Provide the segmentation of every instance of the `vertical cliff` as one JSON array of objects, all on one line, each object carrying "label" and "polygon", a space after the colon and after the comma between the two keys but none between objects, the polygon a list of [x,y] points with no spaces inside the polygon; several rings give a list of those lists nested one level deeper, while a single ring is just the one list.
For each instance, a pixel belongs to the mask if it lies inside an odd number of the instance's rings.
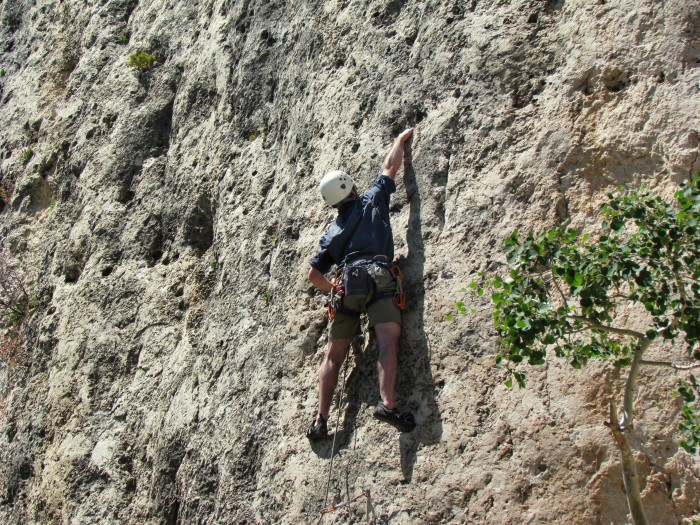
[{"label": "vertical cliff", "polygon": [[[604,194],[619,184],[650,185],[666,196],[700,167],[698,153],[700,102],[700,5],[682,0],[520,0],[514,1],[302,0],[141,0],[1,0],[0,5],[0,181],[6,196],[0,213],[2,248],[30,286],[34,305],[24,330],[24,352],[3,366],[0,430],[0,520],[4,523],[311,523],[317,520],[327,486],[330,445],[310,446],[302,434],[315,411],[318,368],[326,341],[324,300],[306,281],[309,260],[333,215],[320,202],[316,184],[327,170],[341,167],[354,175],[362,191],[369,187],[394,136],[407,125],[418,125],[392,206],[397,255],[403,263],[410,300],[404,319],[398,400],[417,415],[418,429],[403,437],[370,417],[378,396],[374,344],[359,340],[350,361],[340,443],[330,484],[330,499],[340,501],[369,487],[378,520],[393,523],[626,523],[627,514],[616,450],[605,427],[606,402],[623,387],[619,371],[604,362],[575,375],[563,362],[532,373],[526,391],[503,387],[504,373],[493,366],[496,344],[486,303],[473,305],[478,312],[445,323],[462,287],[479,271],[495,270],[503,263],[502,240],[515,229],[545,228],[568,221],[577,228],[593,227]],[[670,396],[676,376],[646,371],[640,379],[639,417],[633,433],[645,503],[653,523],[687,523],[700,518],[700,465],[675,444],[678,405]],[[364,501],[325,518],[351,524],[365,515]],[[130,57],[142,52],[153,57],[151,66],[132,68]]]}]

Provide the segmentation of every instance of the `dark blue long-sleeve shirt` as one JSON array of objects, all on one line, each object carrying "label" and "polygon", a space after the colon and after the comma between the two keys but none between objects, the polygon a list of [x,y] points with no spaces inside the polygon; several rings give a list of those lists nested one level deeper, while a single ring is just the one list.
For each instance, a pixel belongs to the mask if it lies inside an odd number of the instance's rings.
[{"label": "dark blue long-sleeve shirt", "polygon": [[390,195],[396,191],[396,185],[393,179],[383,174],[378,177],[370,190],[356,200],[343,204],[339,209],[338,216],[320,241],[320,249],[311,261],[311,265],[325,275],[333,265],[342,265],[360,259],[371,259],[379,254],[385,256],[389,262],[393,260],[394,254],[393,236],[389,218],[389,209]]}]

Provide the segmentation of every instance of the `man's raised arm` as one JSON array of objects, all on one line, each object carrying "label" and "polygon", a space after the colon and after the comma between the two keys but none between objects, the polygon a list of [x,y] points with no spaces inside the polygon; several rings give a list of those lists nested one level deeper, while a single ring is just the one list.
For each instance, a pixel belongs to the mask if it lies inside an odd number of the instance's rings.
[{"label": "man's raised arm", "polygon": [[404,144],[411,136],[415,128],[408,128],[397,137],[392,147],[384,161],[383,168],[383,172],[393,180],[400,167],[404,156]]}]

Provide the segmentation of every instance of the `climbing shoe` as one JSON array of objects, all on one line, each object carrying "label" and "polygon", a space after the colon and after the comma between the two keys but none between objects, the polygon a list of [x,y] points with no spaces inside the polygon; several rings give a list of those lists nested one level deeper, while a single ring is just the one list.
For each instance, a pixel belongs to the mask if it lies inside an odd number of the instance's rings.
[{"label": "climbing shoe", "polygon": [[410,412],[401,413],[396,409],[389,410],[384,403],[380,401],[376,407],[373,414],[374,418],[387,423],[391,425],[401,432],[410,432],[415,428],[416,424],[413,416]]},{"label": "climbing shoe", "polygon": [[330,438],[327,427],[327,421],[320,415],[320,423],[316,424],[316,419],[313,420],[306,433],[306,437],[313,442],[326,440]]}]

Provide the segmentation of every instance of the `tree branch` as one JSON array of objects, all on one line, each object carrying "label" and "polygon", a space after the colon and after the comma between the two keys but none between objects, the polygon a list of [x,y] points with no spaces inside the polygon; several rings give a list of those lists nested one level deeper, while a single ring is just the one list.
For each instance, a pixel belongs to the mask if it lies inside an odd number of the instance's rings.
[{"label": "tree branch", "polygon": [[681,315],[683,315],[686,309],[688,300],[685,289],[683,281],[678,271],[674,269],[673,272],[674,277],[679,290],[679,294],[682,302],[682,305],[680,309]]},{"label": "tree branch", "polygon": [[628,329],[614,327],[606,325],[602,325],[583,316],[567,315],[568,318],[580,321],[586,323],[588,328],[598,330],[604,331],[620,335],[623,335],[643,339],[646,337],[643,333]]},{"label": "tree branch", "polygon": [[623,293],[618,293],[609,296],[610,299],[621,299],[625,300],[630,301],[632,300],[630,296],[622,294]]},{"label": "tree branch", "polygon": [[576,330],[571,330],[566,332],[567,335],[574,335],[591,329],[587,326]]},{"label": "tree branch", "polygon": [[566,297],[560,287],[556,277],[552,271],[552,282],[555,287],[559,293],[561,297],[565,307],[568,312],[568,308],[569,310],[568,303]]},{"label": "tree branch", "polygon": [[623,431],[627,428],[632,425],[634,416],[633,412],[636,381],[640,367],[641,367],[643,354],[647,349],[651,343],[651,339],[644,337],[635,352],[632,361],[625,388],[623,412],[622,420],[619,425],[619,429]]},{"label": "tree branch", "polygon": [[700,368],[700,363],[685,364],[681,364],[669,362],[661,361],[646,360],[642,360],[641,363],[643,365],[663,367],[667,367],[679,370],[689,370],[697,368]]},{"label": "tree branch", "polygon": [[[543,287],[545,294],[546,294],[549,301],[551,302],[551,296],[549,291],[549,287],[545,286]],[[547,281],[543,272],[539,272],[539,276],[542,281],[546,285]]]}]

